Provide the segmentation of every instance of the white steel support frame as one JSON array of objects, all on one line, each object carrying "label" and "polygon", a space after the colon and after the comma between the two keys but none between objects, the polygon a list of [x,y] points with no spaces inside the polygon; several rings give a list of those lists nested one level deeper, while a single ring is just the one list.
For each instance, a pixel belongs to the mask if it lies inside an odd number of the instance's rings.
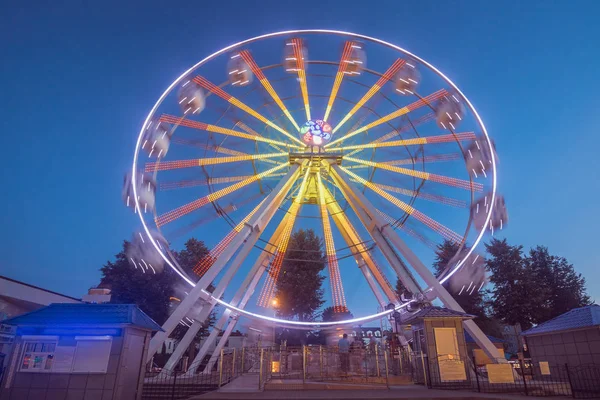
[{"label": "white steel support frame", "polygon": [[148,363],[181,320],[186,316],[200,298],[210,303],[211,295],[205,290],[240,248],[240,254],[248,254],[258,239],[261,233],[285,198],[292,185],[296,180],[300,171],[300,165],[296,163],[291,165],[290,170],[267,197],[263,204],[237,235],[220,257],[219,256],[211,268],[204,274],[167,320],[162,327],[163,331],[157,332],[150,342],[147,358]]},{"label": "white steel support frame", "polygon": [[[355,211],[360,211],[367,216],[370,221],[365,225],[380,248],[380,238],[386,239],[394,246],[434,292],[446,307],[456,311],[465,312],[462,308],[431,272],[410,249],[391,226],[380,217],[375,208],[360,191],[353,187],[345,173],[336,165],[331,165],[331,175],[350,204]],[[463,322],[465,328],[491,360],[501,363],[506,361],[489,339],[471,319]]]},{"label": "white steel support frame", "polygon": [[[271,237],[265,249],[259,256],[251,269],[232,299],[230,304],[243,309],[254,292],[256,287],[269,264],[280,240],[280,237],[286,226],[288,220],[287,215],[282,220]],[[221,350],[227,341],[237,322],[237,316],[234,315],[231,321],[229,318],[232,313],[230,309],[226,309],[211,331],[192,363],[192,367],[187,374],[192,375],[196,373],[197,368],[208,352],[220,333],[224,332],[213,353],[204,371],[211,371],[212,367],[216,361]],[[226,330],[223,329],[227,323]]]}]

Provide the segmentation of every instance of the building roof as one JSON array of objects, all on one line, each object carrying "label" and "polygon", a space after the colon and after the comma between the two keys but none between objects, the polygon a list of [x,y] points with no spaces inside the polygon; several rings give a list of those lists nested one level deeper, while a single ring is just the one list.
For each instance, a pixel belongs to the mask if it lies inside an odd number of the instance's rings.
[{"label": "building roof", "polygon": [[596,326],[600,326],[600,305],[594,304],[587,306],[573,309],[552,319],[542,323],[522,333],[523,336],[543,334],[554,332],[570,330]]},{"label": "building roof", "polygon": [[[494,343],[504,343],[505,341],[506,340],[498,338],[488,335],[486,335],[491,342]],[[475,343],[475,341],[473,337],[465,330],[464,332],[465,336],[465,339],[466,343]]]},{"label": "building roof", "polygon": [[129,325],[154,331],[159,331],[163,329],[160,326],[134,304],[89,304],[83,303],[77,304],[59,303],[55,303],[35,311],[2,321],[2,324],[24,326],[90,326],[97,327],[100,325]]},{"label": "building roof", "polygon": [[475,316],[462,312],[453,310],[443,307],[433,306],[429,306],[421,309],[415,313],[411,315],[406,317],[402,322],[403,324],[412,322],[413,321],[423,319],[448,318],[453,318],[460,317],[464,319],[471,319]]}]

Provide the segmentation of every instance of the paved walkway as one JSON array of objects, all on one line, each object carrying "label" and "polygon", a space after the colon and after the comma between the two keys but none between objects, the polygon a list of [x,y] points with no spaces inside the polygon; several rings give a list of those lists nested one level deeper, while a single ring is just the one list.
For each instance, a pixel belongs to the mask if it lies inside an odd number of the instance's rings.
[{"label": "paved walkway", "polygon": [[539,397],[529,397],[507,394],[486,394],[469,391],[435,390],[418,385],[391,386],[389,390],[384,386],[379,385],[369,388],[365,385],[357,385],[350,388],[351,385],[342,385],[345,390],[334,390],[335,384],[328,384],[328,390],[274,390],[258,391],[258,375],[243,375],[215,392],[211,392],[191,398],[198,400],[212,399],[225,400],[256,400],[260,399],[303,400],[321,399],[332,400],[373,399],[460,399],[468,400],[483,399],[510,399],[514,400],[535,399]]}]

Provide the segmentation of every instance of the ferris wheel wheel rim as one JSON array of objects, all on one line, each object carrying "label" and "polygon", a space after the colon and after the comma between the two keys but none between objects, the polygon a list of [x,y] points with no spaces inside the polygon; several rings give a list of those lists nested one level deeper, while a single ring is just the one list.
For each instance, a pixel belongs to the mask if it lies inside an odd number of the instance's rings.
[{"label": "ferris wheel wheel rim", "polygon": [[[477,121],[489,147],[494,148],[483,121],[476,109],[470,101],[452,80],[430,63],[409,51],[392,43],[374,37],[346,31],[323,29],[306,29],[304,30],[290,30],[274,32],[252,37],[225,47],[206,57],[191,67],[174,80],[159,98],[150,111],[141,127],[136,143],[132,167],[132,182],[135,204],[138,210],[141,210],[138,199],[136,181],[138,156],[144,131],[157,110],[169,93],[194,70],[216,57],[240,46],[264,39],[293,34],[329,34],[349,36],[377,43],[401,52],[413,58],[429,68],[439,76],[457,92],[467,104]],[[286,325],[319,326],[345,325],[351,323],[368,321],[380,318],[394,311],[390,310],[358,318],[332,322],[324,322],[320,323],[284,320],[250,312],[231,305],[223,300],[212,297],[214,300],[225,307],[252,318],[256,318]],[[484,228],[479,233],[468,253],[439,283],[444,283],[460,268],[478,246],[484,235],[491,218],[493,207],[490,207],[485,221]],[[186,282],[192,287],[196,284],[178,270],[159,248],[151,234],[142,213],[137,213],[147,236],[152,244],[167,264],[174,271]],[[493,156],[491,160],[492,168],[492,174],[491,204],[495,204],[497,181],[496,161]],[[405,307],[409,303],[405,303],[397,306],[395,311]],[[432,290],[429,288],[424,291]]]}]

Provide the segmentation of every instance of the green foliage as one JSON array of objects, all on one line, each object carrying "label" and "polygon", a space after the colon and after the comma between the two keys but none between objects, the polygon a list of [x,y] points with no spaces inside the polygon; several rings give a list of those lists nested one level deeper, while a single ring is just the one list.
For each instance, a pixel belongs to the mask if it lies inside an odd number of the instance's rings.
[{"label": "green foliage", "polygon": [[123,304],[134,303],[159,324],[163,324],[168,319],[170,298],[173,293],[173,289],[178,277],[168,267],[162,273],[156,274],[144,272],[139,268],[134,268],[130,263],[126,255],[129,242],[124,240],[122,251],[116,254],[114,262],[108,261],[101,269],[102,274],[101,285],[111,289],[111,302]]},{"label": "green foliage", "polygon": [[323,322],[329,322],[345,320],[353,318],[353,314],[349,311],[344,311],[336,312],[334,307],[326,307],[321,314],[321,318]]},{"label": "green foliage", "polygon": [[197,279],[198,277],[193,271],[194,266],[204,257],[209,254],[209,249],[205,246],[204,242],[198,240],[194,238],[190,238],[185,244],[185,248],[179,252],[175,253],[175,256],[181,268],[193,279]]},{"label": "green foliage", "polygon": [[491,305],[494,315],[505,323],[511,324],[520,323],[523,329],[527,329],[534,325],[551,319],[573,308],[584,306],[590,304],[590,299],[586,292],[585,285],[585,280],[581,275],[576,273],[572,265],[564,258],[550,255],[547,248],[540,246],[531,249],[528,255],[523,255],[522,246],[511,246],[504,240],[493,239],[486,247],[490,256],[487,261],[487,267],[492,274],[490,279],[493,284]]},{"label": "green foliage", "polygon": [[287,251],[277,283],[276,297],[278,301],[278,316],[289,319],[297,319],[301,321],[315,321],[315,313],[324,303],[323,297],[324,293],[321,287],[325,278],[321,273],[325,267],[325,257],[323,253],[323,243],[321,238],[317,236],[312,229],[306,230],[301,229],[291,235]]}]

